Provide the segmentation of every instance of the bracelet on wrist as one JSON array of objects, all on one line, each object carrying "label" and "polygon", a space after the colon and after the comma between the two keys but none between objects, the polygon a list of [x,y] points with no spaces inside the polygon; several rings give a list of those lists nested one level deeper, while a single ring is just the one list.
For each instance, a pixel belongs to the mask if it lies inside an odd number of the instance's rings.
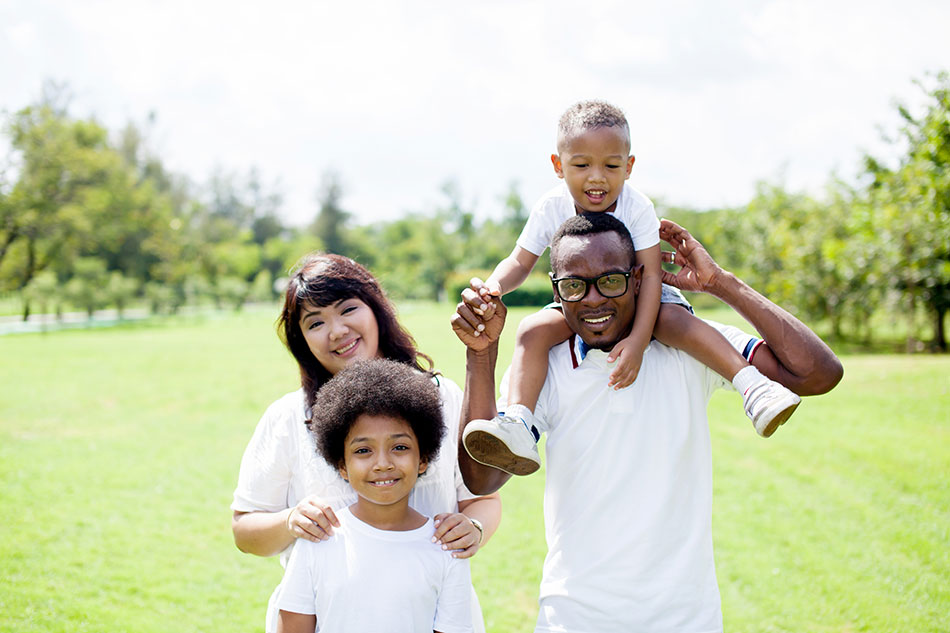
[{"label": "bracelet on wrist", "polygon": [[484,537],[484,530],[483,526],[480,521],[474,518],[468,517],[473,526],[478,530],[479,534],[479,538],[477,543],[479,546],[482,542]]}]

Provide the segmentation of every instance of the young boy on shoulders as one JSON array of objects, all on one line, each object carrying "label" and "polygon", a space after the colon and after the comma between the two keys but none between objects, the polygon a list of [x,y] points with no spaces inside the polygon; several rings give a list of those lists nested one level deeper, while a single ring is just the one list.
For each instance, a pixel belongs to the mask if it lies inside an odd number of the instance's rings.
[{"label": "young boy on shoulders", "polygon": [[[661,284],[661,253],[658,233],[659,223],[651,200],[626,183],[636,160],[631,151],[629,125],[621,109],[601,101],[585,101],[572,105],[558,120],[557,153],[550,155],[555,173],[565,182],[547,193],[535,205],[512,253],[498,264],[486,282],[472,280],[481,302],[470,307],[478,314],[490,314],[492,297],[499,297],[522,285],[553,236],[563,221],[580,212],[609,212],[625,223],[635,243],[637,264],[644,266],[633,326],[629,335],[612,349],[607,362],[617,362],[607,384],[618,390],[631,385],[637,377],[644,352],[652,337],[665,344],[683,350],[730,381],[743,396],[745,411],[759,434],[768,438],[794,411],[801,399],[783,386],[765,377],[739,354],[719,332],[692,314],[692,308],[677,289]],[[519,326],[510,373],[506,411],[492,420],[474,420],[467,425],[462,443],[473,459],[516,475],[528,475],[540,467],[533,411],[546,378],[549,348],[567,339],[571,333],[559,309],[546,309],[524,319]],[[591,293],[607,298],[624,294],[628,271],[618,271],[593,279],[552,279],[557,303],[581,301]],[[613,315],[592,306],[584,320],[596,327],[601,322],[605,328]]]},{"label": "young boy on shoulders", "polygon": [[340,632],[363,633],[367,631],[461,633],[472,632],[470,574],[467,560],[456,558],[433,541],[434,522],[409,506],[409,495],[418,477],[424,475],[429,462],[437,456],[444,433],[439,392],[428,376],[404,364],[387,360],[373,360],[356,363],[339,372],[321,388],[314,402],[312,428],[319,452],[359,494],[356,503],[336,513],[340,524],[330,539],[316,543],[301,539],[296,543],[286,570],[279,598],[278,630],[287,633]]}]

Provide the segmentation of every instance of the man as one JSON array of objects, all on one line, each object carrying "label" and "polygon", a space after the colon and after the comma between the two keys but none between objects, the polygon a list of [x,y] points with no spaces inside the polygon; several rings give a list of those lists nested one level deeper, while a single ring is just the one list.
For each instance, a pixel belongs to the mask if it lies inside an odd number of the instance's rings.
[{"label": "man", "polygon": [[[535,413],[542,433],[546,433],[545,529],[549,549],[544,566],[536,633],[630,633],[636,631],[696,633],[722,630],[720,599],[714,569],[711,526],[712,472],[706,405],[713,391],[729,384],[685,353],[652,341],[645,352],[639,376],[633,385],[620,391],[608,388],[607,352],[630,331],[641,269],[634,265],[633,245],[625,226],[609,214],[581,214],[566,221],[552,239],[551,259],[556,296],[563,298],[562,289],[584,286],[581,299],[559,302],[574,336],[550,350],[548,375]],[[728,327],[722,333],[764,374],[802,396],[827,392],[841,379],[842,367],[832,351],[805,325],[717,265],[687,230],[665,220],[659,234],[677,249],[671,260],[683,269],[677,274],[664,273],[664,281],[685,290],[707,292],[723,300],[749,321],[764,338],[764,342]],[[462,423],[495,416],[494,366],[506,308],[499,302],[482,311],[476,279],[466,292],[453,319],[453,329],[468,348]],[[460,446],[459,460],[465,482],[478,495],[497,490],[510,475],[472,460]],[[624,275],[627,284],[599,282],[607,274]]]}]

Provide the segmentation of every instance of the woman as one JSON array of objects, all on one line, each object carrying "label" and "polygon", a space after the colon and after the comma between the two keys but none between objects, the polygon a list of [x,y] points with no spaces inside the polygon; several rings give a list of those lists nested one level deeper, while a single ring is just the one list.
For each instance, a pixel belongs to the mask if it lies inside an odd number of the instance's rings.
[{"label": "woman", "polygon": [[[404,363],[430,374],[439,388],[448,438],[457,438],[462,396],[459,386],[431,371],[431,359],[416,350],[413,340],[397,321],[394,310],[375,278],[364,268],[348,258],[330,254],[306,255],[291,275],[278,325],[279,335],[299,364],[302,388],[272,403],[261,419],[243,457],[233,504],[232,532],[239,550],[262,556],[280,555],[284,566],[297,537],[315,541],[328,539],[338,522],[333,511],[354,503],[357,495],[335,470],[318,456],[308,426],[313,398],[321,386],[341,369],[357,359],[384,358]],[[456,444],[449,441],[409,496],[412,507],[437,521],[436,537],[459,557],[471,557],[490,536],[500,523],[501,505],[498,496],[476,497],[465,488],[458,470]],[[267,633],[277,630],[275,600],[281,586],[276,588],[268,606]],[[474,630],[485,630],[473,591]]]}]

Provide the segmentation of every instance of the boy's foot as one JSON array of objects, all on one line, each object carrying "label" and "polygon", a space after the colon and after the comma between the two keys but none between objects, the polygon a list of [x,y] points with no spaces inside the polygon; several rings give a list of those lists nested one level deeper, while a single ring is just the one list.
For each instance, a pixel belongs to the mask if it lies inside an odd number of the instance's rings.
[{"label": "boy's foot", "polygon": [[752,421],[758,434],[766,438],[772,435],[778,427],[790,417],[801,401],[800,397],[778,383],[767,379],[750,387],[743,396],[745,412]]},{"label": "boy's foot", "polygon": [[463,445],[470,456],[480,463],[497,468],[510,474],[522,476],[532,474],[540,468],[540,460],[535,437],[522,420],[512,417],[501,415],[489,420],[472,420],[465,427],[462,437]]}]

